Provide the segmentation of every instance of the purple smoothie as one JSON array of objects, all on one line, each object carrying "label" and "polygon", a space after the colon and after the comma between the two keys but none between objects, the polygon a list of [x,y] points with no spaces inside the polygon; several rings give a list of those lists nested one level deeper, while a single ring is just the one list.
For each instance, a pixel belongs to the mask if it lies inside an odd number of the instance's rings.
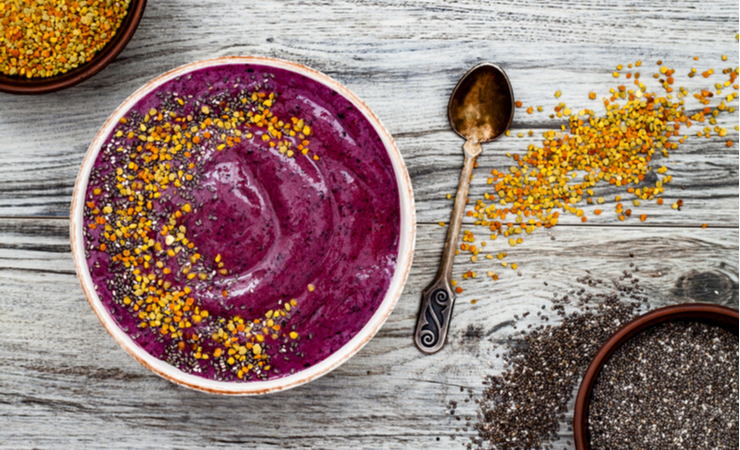
[{"label": "purple smoothie", "polygon": [[137,102],[108,138],[96,160],[85,197],[85,237],[88,266],[101,300],[119,326],[149,353],[189,373],[216,380],[241,381],[272,379],[295,373],[320,362],[343,346],[362,329],[382,302],[395,270],[400,226],[399,194],[390,158],[372,124],[346,99],[326,86],[295,73],[266,66],[235,64],[202,69],[168,82]]}]

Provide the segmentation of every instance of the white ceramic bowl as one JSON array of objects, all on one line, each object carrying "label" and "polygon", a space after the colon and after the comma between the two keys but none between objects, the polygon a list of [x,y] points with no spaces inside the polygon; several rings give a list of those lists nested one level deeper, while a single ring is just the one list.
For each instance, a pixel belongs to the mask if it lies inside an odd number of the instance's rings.
[{"label": "white ceramic bowl", "polygon": [[[96,135],[85,157],[76,182],[72,204],[70,228],[72,250],[77,273],[87,300],[105,328],[122,348],[143,365],[155,373],[175,383],[194,389],[212,393],[238,395],[259,395],[295,387],[320,377],[339,366],[360,350],[377,332],[389,316],[401,294],[409,273],[415,244],[415,214],[413,194],[409,176],[401,155],[391,136],[370,108],[344,86],[324,74],[295,63],[265,57],[222,57],[188,64],[166,73],[152,80],[133,94],[116,109]],[[396,269],[384,299],[367,324],[347,343],[327,358],[311,367],[286,377],[271,380],[233,383],[211,380],[183,372],[171,365],[151,355],[135,343],[116,323],[102,303],[94,288],[84,251],[83,224],[84,198],[91,170],[101,147],[118,121],[143,97],[169,80],[203,68],[238,63],[255,64],[288,70],[303,75],[336,91],[352,103],[370,122],[382,140],[392,162],[399,193],[401,225]]]}]

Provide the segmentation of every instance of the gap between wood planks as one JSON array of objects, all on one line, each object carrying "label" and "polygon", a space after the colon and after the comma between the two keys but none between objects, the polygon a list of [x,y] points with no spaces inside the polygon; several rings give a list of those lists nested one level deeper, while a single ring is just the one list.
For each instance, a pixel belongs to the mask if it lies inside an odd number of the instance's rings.
[{"label": "gap between wood planks", "polygon": [[42,215],[20,215],[16,216],[12,215],[0,215],[0,220],[65,220],[69,221],[69,216],[64,216]]}]

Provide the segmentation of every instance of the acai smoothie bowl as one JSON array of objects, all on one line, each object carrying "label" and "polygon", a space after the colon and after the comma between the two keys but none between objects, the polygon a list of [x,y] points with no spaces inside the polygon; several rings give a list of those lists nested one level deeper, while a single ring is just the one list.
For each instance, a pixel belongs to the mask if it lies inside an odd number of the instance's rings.
[{"label": "acai smoothie bowl", "polygon": [[114,339],[141,364],[172,382],[195,389],[220,394],[262,394],[297,386],[327,373],[351,357],[371,339],[390,314],[400,296],[411,265],[415,234],[413,195],[406,167],[393,139],[370,109],[345,87],[321,73],[293,63],[260,57],[227,57],[188,64],[152,80],[123,103],[106,122],[87,151],[75,188],[71,215],[71,242],[77,273],[91,307]]}]

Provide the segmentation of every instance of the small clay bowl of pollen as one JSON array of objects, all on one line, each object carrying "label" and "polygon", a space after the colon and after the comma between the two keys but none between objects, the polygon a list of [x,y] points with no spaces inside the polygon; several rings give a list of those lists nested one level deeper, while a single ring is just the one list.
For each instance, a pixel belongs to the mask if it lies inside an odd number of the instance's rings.
[{"label": "small clay bowl of pollen", "polygon": [[[111,6],[102,4],[93,12],[93,7],[97,8],[97,2],[91,1],[77,3],[77,7],[68,8],[68,28],[55,36],[50,33],[50,27],[39,27],[35,32],[40,35],[43,46],[33,49],[27,49],[27,42],[6,48],[7,61],[0,57],[0,92],[21,95],[34,95],[45,94],[65,89],[80,83],[100,72],[121,53],[133,36],[143,15],[148,0],[130,0],[127,8],[123,12],[120,1]],[[21,20],[20,14],[24,14],[23,9],[12,10],[12,1],[5,4],[6,11],[0,8],[0,19]],[[39,76],[35,73],[31,78],[19,72],[19,66],[24,72],[26,68],[39,67],[45,70],[59,72],[50,76]],[[54,9],[50,6],[42,11],[40,5],[33,13],[49,18],[54,15],[59,22],[59,14],[64,14],[62,9]],[[95,41],[98,48],[91,49],[77,42],[73,36],[81,36]],[[18,49],[10,47],[22,47],[22,51],[31,51],[23,65],[18,64],[22,58]],[[75,60],[81,52],[93,55],[88,61],[79,63]],[[120,25],[116,26],[117,20],[114,13],[119,13]]]},{"label": "small clay bowl of pollen", "polygon": [[[674,330],[672,335],[660,334],[659,328],[686,326],[686,335],[699,336],[710,334],[712,329],[736,343],[738,334],[738,310],[717,305],[696,303],[671,306],[648,312],[625,325],[604,344],[588,367],[578,392],[574,412],[574,436],[576,450],[591,450],[594,446],[589,415],[594,414],[596,391],[600,382],[599,376],[608,372],[608,364],[619,364],[614,358],[645,364],[645,372],[650,372],[652,366],[660,365],[670,358],[675,358],[674,366],[680,377],[687,373],[679,358],[684,350],[675,344],[683,332]],[[622,367],[617,370],[617,375],[607,381],[608,398],[606,402],[613,411],[618,403],[620,408],[625,404],[621,399],[611,398],[636,387],[629,384],[619,385],[615,378],[644,380],[644,374],[634,374],[643,371],[630,367]],[[665,402],[670,395],[664,397],[659,395],[656,385],[652,385],[648,394],[639,394],[640,398],[631,413],[633,418],[645,408],[655,408],[642,403],[659,396]],[[701,352],[701,356],[707,355],[713,366],[712,370],[725,373],[716,352],[715,337]],[[652,349],[631,348],[627,355],[619,351],[635,345],[637,339],[650,334],[661,342]],[[633,438],[642,441],[656,425],[638,425],[634,427],[643,430],[646,435]],[[675,382],[671,374],[665,374],[665,378],[656,377],[657,384]],[[731,379],[726,383],[719,381],[712,389],[726,387],[734,389]],[[609,434],[618,434],[619,424],[609,425]],[[660,405],[665,414],[671,414],[670,409],[676,407]],[[691,436],[676,438],[685,444],[690,442]],[[736,348],[728,352],[730,361],[736,357]],[[702,343],[690,343],[687,347],[690,351]],[[681,395],[682,387],[673,387],[676,396]],[[695,373],[705,372],[694,367],[687,372]],[[727,377],[732,376],[729,367],[733,364],[727,364]],[[656,352],[654,348],[661,348],[664,352]],[[696,412],[688,411],[688,416]],[[636,423],[641,419],[635,418]]]}]

